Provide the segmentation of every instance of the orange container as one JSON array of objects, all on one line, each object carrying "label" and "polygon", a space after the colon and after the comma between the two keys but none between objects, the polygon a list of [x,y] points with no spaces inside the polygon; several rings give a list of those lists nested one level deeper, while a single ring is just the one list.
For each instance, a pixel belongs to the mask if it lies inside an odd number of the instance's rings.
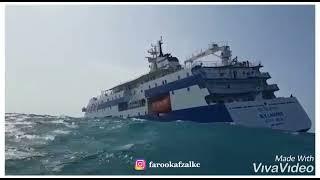
[{"label": "orange container", "polygon": [[164,113],[169,112],[171,111],[171,107],[170,96],[166,96],[156,101],[152,102],[151,107],[152,112],[159,113]]}]

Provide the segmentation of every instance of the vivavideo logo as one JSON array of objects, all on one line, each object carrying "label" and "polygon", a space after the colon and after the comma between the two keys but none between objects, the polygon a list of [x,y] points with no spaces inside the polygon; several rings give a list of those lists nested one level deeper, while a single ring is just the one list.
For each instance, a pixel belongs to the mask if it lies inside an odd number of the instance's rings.
[{"label": "vivavideo logo", "polygon": [[137,161],[136,159],[135,166],[135,170],[142,171],[140,170],[145,170],[146,166],[146,161],[142,159],[138,159]]}]

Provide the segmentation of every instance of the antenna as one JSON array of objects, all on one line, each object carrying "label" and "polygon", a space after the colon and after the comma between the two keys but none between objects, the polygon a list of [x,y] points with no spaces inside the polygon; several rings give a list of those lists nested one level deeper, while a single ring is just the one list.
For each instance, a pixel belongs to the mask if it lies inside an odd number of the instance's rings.
[{"label": "antenna", "polygon": [[160,53],[159,51],[160,55],[158,56],[163,57],[162,46],[163,42],[162,41],[162,36],[160,36],[160,40],[158,41],[159,45],[159,49]]}]

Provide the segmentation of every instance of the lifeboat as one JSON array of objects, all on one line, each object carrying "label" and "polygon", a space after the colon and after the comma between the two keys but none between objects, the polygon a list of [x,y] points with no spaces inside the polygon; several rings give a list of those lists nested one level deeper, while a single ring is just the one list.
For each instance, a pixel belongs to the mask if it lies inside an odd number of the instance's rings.
[{"label": "lifeboat", "polygon": [[152,101],[151,107],[151,111],[155,113],[166,113],[171,111],[171,107],[170,96],[166,96],[164,97],[163,97],[153,102]]}]

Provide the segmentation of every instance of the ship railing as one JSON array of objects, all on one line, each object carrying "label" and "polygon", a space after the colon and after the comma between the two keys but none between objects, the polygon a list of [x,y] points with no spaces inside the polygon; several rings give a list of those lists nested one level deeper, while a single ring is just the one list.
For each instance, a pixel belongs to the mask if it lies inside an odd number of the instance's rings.
[{"label": "ship railing", "polygon": [[[230,65],[234,65],[247,67],[251,67],[260,66],[261,64],[261,62],[254,62],[256,61],[252,62],[247,61],[235,62],[231,62],[227,64],[225,64],[221,62],[211,61],[207,61],[199,60],[194,62],[193,62],[191,66],[191,68],[196,66],[209,67],[220,67]],[[265,75],[267,75],[266,73]]]}]

